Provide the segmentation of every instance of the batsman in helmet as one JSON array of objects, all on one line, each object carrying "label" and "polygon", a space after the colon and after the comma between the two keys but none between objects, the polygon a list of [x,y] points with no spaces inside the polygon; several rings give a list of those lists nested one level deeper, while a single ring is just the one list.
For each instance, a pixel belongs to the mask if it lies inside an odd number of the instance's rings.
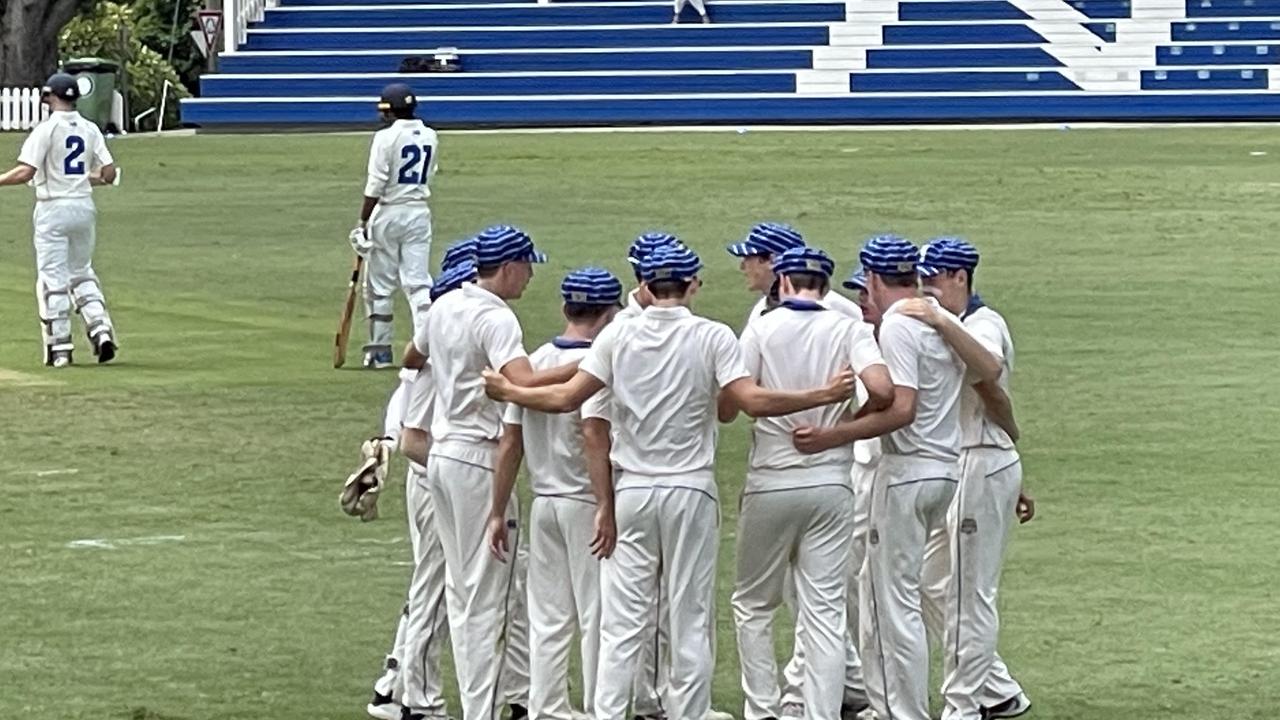
[{"label": "batsman in helmet", "polygon": [[408,85],[397,83],[386,86],[377,106],[382,118],[389,125],[375,133],[369,156],[367,178],[357,227],[349,234],[353,249],[365,259],[364,293],[370,328],[362,362],[366,368],[385,368],[392,366],[394,292],[398,288],[405,292],[414,317],[427,309],[432,281],[428,266],[432,235],[429,182],[435,172],[438,143],[437,133],[416,117],[418,98]]}]

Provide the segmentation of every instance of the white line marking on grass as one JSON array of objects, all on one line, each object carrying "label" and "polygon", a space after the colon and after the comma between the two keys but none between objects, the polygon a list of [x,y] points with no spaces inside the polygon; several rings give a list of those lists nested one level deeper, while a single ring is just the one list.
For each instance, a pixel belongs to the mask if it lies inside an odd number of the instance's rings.
[{"label": "white line marking on grass", "polygon": [[65,384],[61,381],[34,374],[4,368],[0,368],[0,386],[7,385],[20,387],[43,386],[53,386]]},{"label": "white line marking on grass", "polygon": [[405,538],[403,537],[396,537],[389,539],[365,538],[358,538],[353,540],[354,543],[361,544],[390,545],[394,545],[402,543]]},{"label": "white line marking on grass", "polygon": [[73,475],[79,472],[79,468],[65,468],[61,469],[35,470],[16,471],[11,474],[17,475],[32,475],[36,477],[48,477],[60,475]]},{"label": "white line marking on grass", "polygon": [[120,547],[135,546],[149,546],[173,542],[181,542],[186,539],[185,535],[156,535],[131,538],[108,539],[104,538],[75,540],[67,543],[67,548],[86,548],[116,550]]}]

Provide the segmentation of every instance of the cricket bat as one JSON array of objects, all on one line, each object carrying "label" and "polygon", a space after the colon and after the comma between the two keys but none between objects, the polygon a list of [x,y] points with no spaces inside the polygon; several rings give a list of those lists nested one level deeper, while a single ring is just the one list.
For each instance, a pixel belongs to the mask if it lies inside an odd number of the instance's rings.
[{"label": "cricket bat", "polygon": [[334,342],[333,365],[335,369],[344,367],[348,342],[359,285],[359,278],[363,267],[364,259],[361,255],[356,255],[352,268],[346,297]]}]

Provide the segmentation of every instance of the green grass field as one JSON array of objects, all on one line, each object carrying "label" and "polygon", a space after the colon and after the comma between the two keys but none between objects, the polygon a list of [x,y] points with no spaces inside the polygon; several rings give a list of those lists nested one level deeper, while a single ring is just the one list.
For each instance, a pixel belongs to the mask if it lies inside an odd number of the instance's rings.
[{"label": "green grass field", "polygon": [[[1280,700],[1275,434],[1280,422],[1275,310],[1280,142],[1270,128],[1070,131],[555,135],[444,135],[434,201],[437,248],[496,220],[522,225],[552,256],[517,307],[530,349],[559,330],[556,289],[563,270],[593,262],[624,272],[623,249],[637,231],[670,228],[703,253],[709,271],[699,310],[739,327],[752,301],[723,246],[761,218],[792,221],[849,270],[863,236],[889,228],[919,239],[944,232],[968,235],[985,253],[976,280],[986,299],[1009,317],[1019,350],[1015,384],[1028,486],[1040,502],[1040,518],[1017,532],[1004,579],[1002,650],[1045,720],[1275,718]],[[124,186],[100,192],[98,267],[122,338],[122,357],[114,366],[96,368],[82,338],[77,367],[56,373],[40,366],[30,238],[30,190],[0,191],[0,441],[5,502],[0,511],[0,718],[171,720],[219,719],[356,720],[389,642],[409,572],[399,467],[380,522],[363,525],[339,513],[335,498],[362,438],[372,433],[395,374],[330,369],[330,346],[350,258],[345,236],[358,210],[367,137],[290,135],[120,139],[111,146],[126,174]],[[717,707],[741,709],[728,595],[746,428],[739,423],[722,433],[720,472],[724,502]],[[0,154],[14,158],[20,137],[4,135]]]}]

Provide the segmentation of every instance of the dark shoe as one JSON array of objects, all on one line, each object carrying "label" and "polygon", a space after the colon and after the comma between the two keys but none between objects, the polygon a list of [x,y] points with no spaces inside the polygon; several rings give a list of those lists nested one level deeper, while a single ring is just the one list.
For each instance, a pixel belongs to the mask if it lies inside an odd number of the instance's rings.
[{"label": "dark shoe", "polygon": [[512,703],[508,705],[510,714],[508,720],[524,720],[528,718],[529,714],[526,706],[516,703]]},{"label": "dark shoe", "polygon": [[1031,708],[1031,702],[1024,692],[1019,694],[991,707],[983,707],[982,712],[983,717],[989,720],[1020,717],[1028,712]]},{"label": "dark shoe", "polygon": [[105,333],[99,336],[100,339],[95,342],[94,349],[94,354],[97,356],[99,364],[110,362],[116,355],[117,347],[110,335]]}]

